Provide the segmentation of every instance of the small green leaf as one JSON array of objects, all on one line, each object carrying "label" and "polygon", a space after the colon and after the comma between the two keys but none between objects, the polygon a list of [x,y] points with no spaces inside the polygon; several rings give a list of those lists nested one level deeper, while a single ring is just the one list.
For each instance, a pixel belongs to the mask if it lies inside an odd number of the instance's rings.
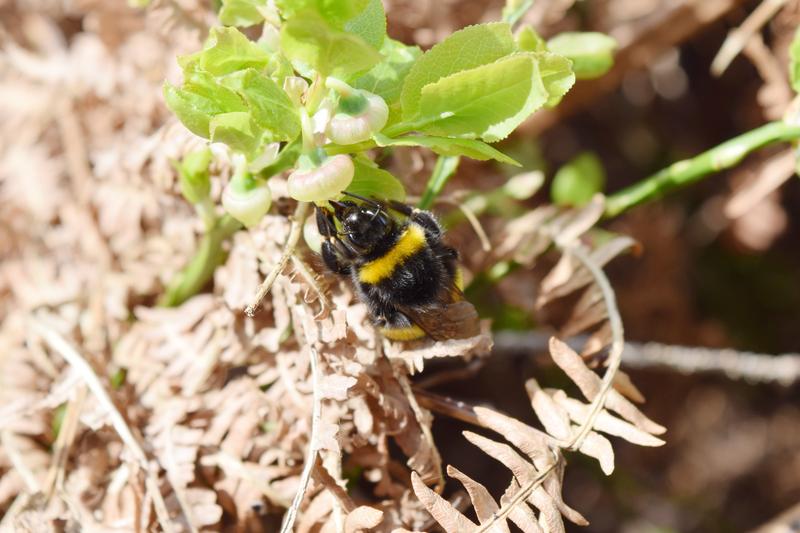
[{"label": "small green leaf", "polygon": [[212,159],[212,154],[208,147],[192,152],[184,156],[180,163],[175,165],[178,171],[180,180],[180,186],[182,194],[186,200],[193,204],[197,204],[208,197],[210,190],[209,166]]},{"label": "small green leaf", "polygon": [[423,146],[440,155],[453,156],[463,156],[482,161],[493,159],[510,165],[521,166],[515,160],[489,145],[479,140],[456,138],[438,137],[419,135],[409,135],[397,138],[391,138],[377,133],[373,138],[380,147],[391,146]]},{"label": "small green leaf", "polygon": [[543,84],[548,94],[547,107],[553,107],[559,103],[564,95],[571,89],[575,82],[576,76],[572,69],[572,62],[567,58],[557,54],[546,52],[540,52],[536,54],[539,64],[539,71]]},{"label": "small green leaf", "polygon": [[120,390],[125,383],[127,378],[127,368],[121,367],[112,374],[110,378],[110,384],[113,390]]},{"label": "small green leaf", "polygon": [[420,131],[438,136],[456,136],[481,139],[487,142],[494,142],[504,138],[532,113],[546,102],[549,96],[539,75],[537,59],[531,54],[525,53],[507,57],[490,64],[457,73],[424,87],[419,103],[421,116],[417,121]]},{"label": "small green leaf", "polygon": [[203,70],[216,76],[220,76],[248,68],[262,69],[268,64],[271,55],[249,39],[237,29],[232,27],[217,27],[211,29],[208,43],[204,50],[188,56],[181,56],[178,61],[184,72],[192,70]]},{"label": "small green leaf", "polygon": [[370,0],[277,0],[276,4],[284,18],[289,19],[302,12],[314,11],[332,26],[341,30],[347,22],[361,14],[367,7]]},{"label": "small green leaf", "polygon": [[365,90],[381,96],[389,106],[400,98],[400,93],[403,85],[403,81],[417,59],[421,56],[422,52],[418,46],[408,46],[398,41],[386,38],[380,51],[384,59],[365,74],[357,79],[354,85],[356,88]]},{"label": "small green leaf", "polygon": [[559,169],[554,178],[551,188],[551,198],[556,205],[580,206],[588,203],[595,194],[603,190],[606,178],[604,169],[601,162],[596,155],[590,152],[584,152],[573,159]]},{"label": "small green leaf", "polygon": [[364,10],[353,18],[347,21],[344,25],[344,30],[360,37],[366,42],[376,49],[381,49],[386,37],[386,16],[383,5],[381,0],[369,0]]},{"label": "small green leaf", "polygon": [[164,89],[164,95],[168,106],[188,129],[197,135],[206,138],[210,138],[209,123],[212,117],[218,114],[236,111],[246,111],[247,107],[240,97],[234,92],[217,83],[213,77],[205,73],[197,72],[189,74],[183,85],[179,88],[165,82]]},{"label": "small green leaf", "polygon": [[425,86],[456,73],[491,63],[513,52],[514,42],[510,27],[507,23],[490,23],[467,27],[454,33],[425,53],[414,65],[406,77],[402,88],[401,99],[404,120],[409,120],[419,114],[421,92]]},{"label": "small green leaf", "polygon": [[615,40],[609,36],[598,32],[564,32],[549,40],[547,44],[549,51],[566,57],[573,61],[572,67],[577,79],[589,79],[598,77],[603,75],[613,66],[614,58],[613,54],[617,44]]},{"label": "small green leaf", "polygon": [[790,59],[789,72],[792,86],[795,91],[800,93],[800,27],[798,27],[789,50]]},{"label": "small green leaf", "polygon": [[400,181],[390,173],[378,167],[379,166],[362,154],[353,158],[355,170],[354,177],[346,191],[368,198],[373,197],[383,200],[394,200],[402,202],[405,201],[406,193],[404,187]]},{"label": "small green leaf", "polygon": [[260,136],[258,131],[254,126],[250,112],[232,112],[217,115],[211,119],[209,126],[212,141],[224,143],[234,150],[247,155],[254,153],[260,144]]},{"label": "small green leaf", "polygon": [[365,72],[381,60],[380,53],[358,36],[340,31],[332,27],[317,15],[311,12],[307,12],[285,22],[281,29],[281,46],[285,54],[299,72],[306,74],[313,70],[325,76],[331,75],[345,80],[357,74]]},{"label": "small green leaf", "polygon": [[66,412],[67,407],[67,403],[65,402],[60,404],[54,409],[51,421],[51,426],[52,438],[54,442],[56,440],[62,428]]},{"label": "small green leaf", "polygon": [[516,36],[518,49],[522,51],[539,52],[547,51],[547,45],[544,39],[529,25],[525,25],[519,29]]},{"label": "small green leaf", "polygon": [[222,6],[219,12],[219,18],[221,23],[227,26],[232,26],[249,27],[261,23],[265,18],[259,10],[259,6],[263,6],[267,3],[262,0],[222,0]]},{"label": "small green leaf", "polygon": [[253,69],[248,69],[229,75],[221,80],[223,85],[238,92],[246,101],[254,119],[260,128],[269,131],[269,141],[286,141],[296,138],[300,133],[300,120],[297,110],[285,92],[270,78]]}]

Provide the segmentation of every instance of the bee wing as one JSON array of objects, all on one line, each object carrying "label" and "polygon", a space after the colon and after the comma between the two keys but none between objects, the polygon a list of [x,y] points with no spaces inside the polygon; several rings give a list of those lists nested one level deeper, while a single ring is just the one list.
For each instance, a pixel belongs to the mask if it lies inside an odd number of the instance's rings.
[{"label": "bee wing", "polygon": [[477,312],[472,304],[466,300],[462,299],[450,302],[443,302],[438,305],[424,308],[412,308],[401,306],[397,308],[430,337],[435,340],[459,339],[472,337],[480,334],[480,326]]}]

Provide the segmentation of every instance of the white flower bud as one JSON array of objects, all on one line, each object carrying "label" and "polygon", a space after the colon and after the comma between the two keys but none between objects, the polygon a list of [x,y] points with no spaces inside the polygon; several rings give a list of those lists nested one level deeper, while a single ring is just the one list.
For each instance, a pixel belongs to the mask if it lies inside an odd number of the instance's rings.
[{"label": "white flower bud", "polygon": [[303,236],[306,243],[311,250],[317,253],[321,252],[322,237],[317,226],[316,218],[312,216],[306,219],[303,230]]},{"label": "white flower bud", "polygon": [[248,174],[237,174],[225,187],[222,197],[222,203],[225,211],[247,227],[252,227],[257,225],[270,208],[271,202],[271,192],[267,183],[257,180]]},{"label": "white flower bud", "polygon": [[291,173],[288,179],[288,191],[290,196],[297,200],[310,202],[327,200],[336,196],[349,186],[353,178],[354,172],[354,164],[348,155],[341,154],[328,158],[318,167],[305,170],[298,169]]},{"label": "white flower bud", "polygon": [[304,95],[309,88],[309,84],[304,78],[296,76],[288,76],[284,79],[283,88],[293,103],[298,107],[302,106],[302,102]]},{"label": "white flower bud", "polygon": [[336,113],[328,124],[326,133],[330,140],[336,144],[347,145],[365,141],[371,138],[373,134],[378,132],[385,126],[388,119],[389,111],[387,104],[380,96],[364,91],[357,92],[366,99],[366,104],[361,112],[353,115],[343,112]]}]

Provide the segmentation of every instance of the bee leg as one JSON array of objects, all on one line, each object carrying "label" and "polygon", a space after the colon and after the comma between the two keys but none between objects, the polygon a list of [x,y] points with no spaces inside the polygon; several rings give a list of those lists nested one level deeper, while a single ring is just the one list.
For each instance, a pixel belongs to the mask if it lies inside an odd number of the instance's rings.
[{"label": "bee leg", "polygon": [[355,255],[349,247],[337,237],[337,233],[332,213],[317,206],[316,213],[316,221],[319,233],[324,240],[321,246],[321,255],[324,263],[328,269],[337,274],[342,275],[347,275],[351,272],[350,264]]},{"label": "bee leg", "polygon": [[389,205],[394,210],[407,216],[413,222],[419,225],[425,230],[426,236],[430,239],[437,240],[441,238],[443,231],[439,224],[431,213],[396,201],[390,201]]},{"label": "bee leg", "polygon": [[337,275],[347,275],[351,272],[350,264],[341,255],[339,251],[332,242],[324,241],[321,246],[321,253],[322,259],[327,268]]}]

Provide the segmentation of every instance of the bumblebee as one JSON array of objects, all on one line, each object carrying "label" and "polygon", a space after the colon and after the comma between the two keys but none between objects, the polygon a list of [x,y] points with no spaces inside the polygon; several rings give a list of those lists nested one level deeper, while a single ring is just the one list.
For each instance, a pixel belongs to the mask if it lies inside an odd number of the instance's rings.
[{"label": "bumblebee", "polygon": [[[350,280],[359,299],[367,305],[372,322],[391,340],[408,341],[427,336],[435,340],[472,337],[480,332],[476,309],[463,297],[457,251],[443,243],[444,231],[431,213],[394,201],[384,203],[349,193],[344,193],[360,201],[329,201],[331,208],[317,206],[316,221],[322,239],[321,256],[327,268],[335,274]],[[391,212],[401,215],[397,219]]]}]

